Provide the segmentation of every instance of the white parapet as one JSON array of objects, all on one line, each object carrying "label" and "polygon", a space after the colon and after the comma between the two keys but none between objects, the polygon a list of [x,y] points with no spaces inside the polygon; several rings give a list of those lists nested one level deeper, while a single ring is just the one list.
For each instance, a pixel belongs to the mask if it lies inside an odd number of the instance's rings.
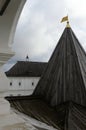
[{"label": "white parapet", "polygon": [[4,99],[4,94],[8,89],[8,80],[3,71],[0,66],[0,116],[3,115],[9,114],[10,112],[10,103]]},{"label": "white parapet", "polygon": [[0,68],[0,97],[2,97],[2,93],[6,92],[8,89],[8,83],[9,83],[8,79],[3,71],[1,67]]},{"label": "white parapet", "polygon": [[25,123],[25,121],[20,117],[16,114],[12,112],[13,113],[7,114],[9,115],[4,115],[0,116],[0,130],[18,130],[16,129],[21,130],[27,130]]},{"label": "white parapet", "polygon": [[10,105],[8,101],[3,98],[0,98],[0,116],[3,115],[11,114],[10,113]]}]

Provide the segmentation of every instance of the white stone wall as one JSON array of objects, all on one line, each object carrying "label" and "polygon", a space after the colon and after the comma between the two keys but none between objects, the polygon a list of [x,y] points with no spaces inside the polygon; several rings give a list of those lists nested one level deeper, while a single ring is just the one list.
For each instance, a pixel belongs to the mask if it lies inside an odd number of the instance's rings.
[{"label": "white stone wall", "polygon": [[32,93],[36,86],[40,78],[41,77],[10,77],[8,78],[9,82],[9,83],[8,87],[9,86],[8,90],[5,94],[6,96],[11,95],[9,96],[13,96],[20,95],[18,96],[24,95],[28,95],[32,94]]},{"label": "white stone wall", "polygon": [[5,74],[4,73],[2,69],[2,67],[0,67],[0,97],[2,97],[3,93],[8,90],[9,81]]}]

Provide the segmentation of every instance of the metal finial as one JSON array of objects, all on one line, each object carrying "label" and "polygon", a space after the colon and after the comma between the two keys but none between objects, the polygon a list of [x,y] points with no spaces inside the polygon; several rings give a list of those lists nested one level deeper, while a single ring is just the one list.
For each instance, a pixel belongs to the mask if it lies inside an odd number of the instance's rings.
[{"label": "metal finial", "polygon": [[29,59],[28,54],[26,57],[26,61],[30,60]]},{"label": "metal finial", "polygon": [[70,28],[69,19],[67,22],[66,28]]}]

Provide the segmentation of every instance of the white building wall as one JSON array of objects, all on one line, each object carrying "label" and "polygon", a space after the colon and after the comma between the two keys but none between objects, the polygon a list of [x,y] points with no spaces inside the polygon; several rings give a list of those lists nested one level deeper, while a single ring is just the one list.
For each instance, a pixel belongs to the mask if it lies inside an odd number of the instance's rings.
[{"label": "white building wall", "polygon": [[27,95],[33,94],[32,93],[36,86],[40,78],[41,77],[11,77],[7,78],[9,79],[9,86],[8,90],[5,94],[5,96],[10,96],[8,95],[12,96],[16,96]]}]

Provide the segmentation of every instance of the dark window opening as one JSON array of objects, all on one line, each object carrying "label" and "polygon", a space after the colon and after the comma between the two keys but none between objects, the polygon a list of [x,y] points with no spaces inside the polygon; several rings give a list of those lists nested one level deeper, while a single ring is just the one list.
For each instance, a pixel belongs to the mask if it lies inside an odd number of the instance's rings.
[{"label": "dark window opening", "polygon": [[10,86],[12,86],[12,82],[10,82]]},{"label": "dark window opening", "polygon": [[32,86],[34,86],[34,82],[32,82]]},{"label": "dark window opening", "polygon": [[21,82],[19,82],[19,86],[21,86]]}]

